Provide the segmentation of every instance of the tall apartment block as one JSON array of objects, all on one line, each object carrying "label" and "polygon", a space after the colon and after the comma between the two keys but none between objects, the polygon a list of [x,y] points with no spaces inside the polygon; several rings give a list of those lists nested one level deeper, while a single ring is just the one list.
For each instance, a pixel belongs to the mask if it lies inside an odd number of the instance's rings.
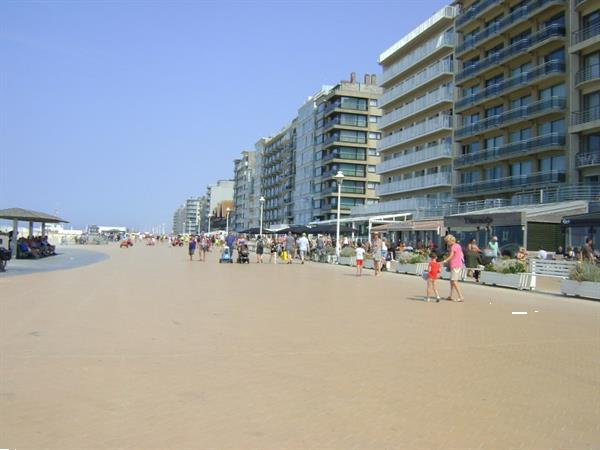
[{"label": "tall apartment block", "polygon": [[572,178],[578,178],[584,185],[600,184],[600,2],[592,0],[574,0],[569,3],[570,42],[569,49],[570,74],[569,81],[570,85],[569,96],[571,114],[569,127],[570,137],[570,143],[572,150],[569,166],[575,169],[571,173]]},{"label": "tall apartment block", "polygon": [[568,182],[574,183],[578,181],[569,170],[568,123],[568,92],[566,53],[568,40],[566,22],[569,6],[566,0],[531,0],[527,1],[465,0],[455,22],[460,41],[455,50],[455,82],[458,95],[455,104],[455,112],[459,117],[454,134],[457,149],[453,165],[457,173],[452,193],[459,201],[498,198],[502,199],[533,198]]},{"label": "tall apartment block", "polygon": [[384,90],[379,102],[384,114],[378,125],[383,136],[378,146],[382,161],[377,167],[377,172],[381,177],[381,183],[377,190],[381,202],[374,210],[380,213],[405,212],[420,207],[433,206],[450,199],[452,178],[452,137],[454,90],[453,83],[453,54],[455,41],[454,22],[457,8],[447,5],[380,55],[379,62],[383,70],[381,84]]},{"label": "tall apartment block", "polygon": [[233,195],[234,207],[233,216],[230,221],[234,230],[240,231],[252,227],[258,226],[259,217],[258,204],[258,199],[260,196],[255,188],[256,166],[256,152],[252,151],[242,151],[240,158],[234,160],[234,190]]},{"label": "tall apartment block", "polygon": [[353,72],[349,81],[343,81],[331,89],[327,94],[320,97],[317,104],[315,142],[315,180],[312,188],[313,204],[313,220],[329,220],[337,217],[337,184],[334,177],[340,169],[344,175],[341,199],[341,215],[349,215],[351,207],[377,202],[375,189],[379,183],[379,178],[376,173],[376,164],[380,161],[376,148],[376,144],[380,138],[378,123],[381,116],[381,111],[378,106],[378,100],[381,94],[381,88],[377,86],[375,75],[365,75],[364,82],[358,82]]},{"label": "tall apartment block", "polygon": [[261,171],[261,194],[265,198],[263,222],[264,227],[288,224],[293,224],[293,193],[295,178],[296,119],[286,126],[277,134],[268,138],[261,138],[256,144],[255,149],[260,153]]},{"label": "tall apartment block", "polygon": [[174,212],[173,216],[173,220],[172,233],[176,235],[183,234],[185,231],[186,209],[185,206],[181,206]]},{"label": "tall apartment block", "polygon": [[202,231],[208,231],[208,225],[209,215],[216,219],[217,214],[222,219],[224,216],[220,206],[226,202],[230,202],[231,206],[233,206],[234,180],[219,180],[217,182],[207,186],[204,207],[204,212],[202,216]]},{"label": "tall apartment block", "polygon": [[202,197],[196,198],[190,198],[186,200],[185,209],[184,233],[189,234],[198,234],[200,230],[201,222],[200,222],[202,213],[201,209],[202,203]]}]

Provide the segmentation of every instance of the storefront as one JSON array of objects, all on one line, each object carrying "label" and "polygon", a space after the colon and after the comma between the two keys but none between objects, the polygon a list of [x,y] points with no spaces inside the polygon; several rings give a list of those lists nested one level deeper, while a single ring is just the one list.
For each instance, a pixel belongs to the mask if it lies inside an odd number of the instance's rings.
[{"label": "storefront", "polygon": [[419,247],[421,243],[424,246],[432,242],[439,247],[445,232],[444,219],[437,220],[410,220],[394,223],[390,223],[372,227],[373,231],[379,231],[385,233],[394,242],[402,242],[413,247]]},{"label": "storefront", "polygon": [[567,247],[580,247],[584,244],[586,239],[591,237],[593,240],[596,247],[600,241],[600,212],[594,212],[590,213],[563,217],[562,224],[565,230]]}]

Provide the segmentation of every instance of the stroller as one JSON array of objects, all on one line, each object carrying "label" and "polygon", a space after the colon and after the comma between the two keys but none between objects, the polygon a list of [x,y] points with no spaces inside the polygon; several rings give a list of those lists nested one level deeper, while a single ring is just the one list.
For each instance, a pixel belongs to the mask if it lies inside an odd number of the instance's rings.
[{"label": "stroller", "polygon": [[238,248],[238,258],[237,262],[240,263],[248,263],[248,265],[250,261],[249,258],[249,252],[248,247],[245,243]]},{"label": "stroller", "polygon": [[233,263],[230,247],[225,246],[221,253],[219,261],[219,263]]}]

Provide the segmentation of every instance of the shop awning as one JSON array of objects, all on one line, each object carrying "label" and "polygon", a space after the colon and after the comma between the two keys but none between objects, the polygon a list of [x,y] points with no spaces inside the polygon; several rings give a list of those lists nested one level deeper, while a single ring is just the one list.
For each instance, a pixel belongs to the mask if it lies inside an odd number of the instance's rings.
[{"label": "shop awning", "polygon": [[600,227],[600,212],[595,212],[593,213],[581,214],[569,216],[564,217],[561,223],[567,227]]},{"label": "shop awning", "polygon": [[394,223],[390,223],[382,225],[374,226],[372,229],[376,231],[437,231],[435,232],[441,231],[444,226],[444,220],[418,220],[416,221],[401,221]]}]

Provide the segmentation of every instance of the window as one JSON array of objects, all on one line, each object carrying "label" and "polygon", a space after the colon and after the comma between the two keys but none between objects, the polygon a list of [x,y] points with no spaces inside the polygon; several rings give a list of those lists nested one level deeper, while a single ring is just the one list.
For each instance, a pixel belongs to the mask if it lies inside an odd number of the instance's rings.
[{"label": "window", "polygon": [[600,78],[600,51],[584,56],[584,62],[583,66],[590,71],[590,75],[594,78]]},{"label": "window", "polygon": [[559,13],[547,20],[543,23],[542,28],[544,28],[555,25],[560,25],[564,26],[565,24],[565,16],[563,12]]},{"label": "window", "polygon": [[480,143],[479,141],[475,141],[468,144],[466,144],[462,146],[462,150],[463,154],[470,154],[478,152],[480,149]]},{"label": "window", "polygon": [[473,114],[464,116],[464,126],[468,126],[475,123],[479,122],[480,117],[478,112]]},{"label": "window", "polygon": [[374,165],[368,165],[367,168],[368,172],[371,173],[375,173],[376,171],[376,166]]},{"label": "window", "polygon": [[381,139],[381,133],[379,132],[369,132],[368,134],[368,138],[377,140]]},{"label": "window", "polygon": [[600,91],[597,91],[592,93],[584,95],[583,98],[583,108],[586,110],[595,109],[593,110],[598,110],[600,107]]},{"label": "window", "polygon": [[478,63],[479,61],[479,56],[472,58],[463,62],[463,69],[467,69],[472,66]]},{"label": "window", "polygon": [[367,124],[367,116],[361,115],[343,113],[339,115],[339,123],[342,125],[354,126],[361,127],[365,127]]},{"label": "window", "polygon": [[485,117],[487,118],[499,115],[503,112],[503,105],[499,105],[492,107],[485,110]]},{"label": "window", "polygon": [[378,105],[378,100],[376,99],[370,99],[369,101],[369,105],[375,107],[379,106]]},{"label": "window", "polygon": [[480,86],[479,84],[475,84],[475,85],[470,86],[463,89],[463,97],[466,97],[471,96],[477,94],[480,90]]},{"label": "window", "polygon": [[565,84],[561,83],[547,88],[540,91],[539,94],[540,100],[544,100],[549,99],[552,97],[565,97],[566,93]]},{"label": "window", "polygon": [[546,135],[552,133],[557,133],[564,134],[566,130],[565,123],[565,119],[554,120],[556,121],[546,122],[538,125],[538,135]]},{"label": "window", "polygon": [[492,85],[495,85],[503,81],[504,76],[501,74],[485,80],[485,86],[486,88]]},{"label": "window", "polygon": [[588,152],[596,152],[600,151],[600,134],[592,134],[583,136],[583,151]]},{"label": "window", "polygon": [[368,182],[367,184],[367,188],[370,189],[375,189],[379,183],[372,182]]},{"label": "window", "polygon": [[490,167],[485,169],[485,179],[487,180],[491,180],[498,179],[503,177],[503,167],[501,166],[493,166],[495,167]]},{"label": "window", "polygon": [[560,48],[558,49],[553,51],[545,55],[544,56],[544,63],[546,63],[550,61],[558,61],[565,62],[565,50],[564,48]]},{"label": "window", "polygon": [[501,43],[490,49],[485,52],[485,56],[486,58],[490,56],[494,55],[500,51],[500,50],[505,46]]},{"label": "window", "polygon": [[346,97],[342,97],[338,103],[341,108],[348,109],[361,110],[365,111],[368,110],[367,99],[362,98]]},{"label": "window", "polygon": [[532,174],[533,166],[532,161],[525,161],[511,164],[510,169],[511,176],[526,176]]},{"label": "window", "polygon": [[513,77],[525,74],[529,72],[530,71],[532,66],[531,62],[529,62],[521,65],[512,69],[511,72],[511,77]]},{"label": "window", "polygon": [[504,135],[500,135],[495,137],[489,138],[485,140],[485,148],[488,149],[492,149],[500,147],[505,144],[504,143]]},{"label": "window", "polygon": [[472,171],[468,172],[462,172],[460,175],[461,183],[464,184],[468,184],[477,182],[481,180],[481,175],[479,171]]},{"label": "window", "polygon": [[380,119],[379,116],[375,116],[371,115],[369,117],[369,122],[372,123],[377,123],[379,120]]},{"label": "window", "polygon": [[487,28],[496,24],[501,21],[502,17],[503,19],[503,14],[499,14],[485,23],[485,27]]},{"label": "window", "polygon": [[378,153],[376,148],[369,148],[368,151],[368,155],[371,156],[379,156],[379,153]]},{"label": "window", "polygon": [[429,168],[426,171],[427,175],[430,175],[435,174],[439,172],[439,167],[437,166]]},{"label": "window", "polygon": [[531,35],[531,30],[527,30],[525,31],[524,31],[511,38],[511,44],[513,44],[526,38],[530,35]]},{"label": "window", "polygon": [[532,100],[530,95],[526,96],[525,96],[512,100],[511,103],[511,109],[513,109],[529,105],[530,104]]},{"label": "window", "polygon": [[540,172],[564,171],[566,169],[565,156],[559,156],[547,157],[540,160]]},{"label": "window", "polygon": [[532,133],[532,129],[530,128],[523,128],[523,129],[512,131],[510,134],[510,142],[516,142],[531,139]]}]

